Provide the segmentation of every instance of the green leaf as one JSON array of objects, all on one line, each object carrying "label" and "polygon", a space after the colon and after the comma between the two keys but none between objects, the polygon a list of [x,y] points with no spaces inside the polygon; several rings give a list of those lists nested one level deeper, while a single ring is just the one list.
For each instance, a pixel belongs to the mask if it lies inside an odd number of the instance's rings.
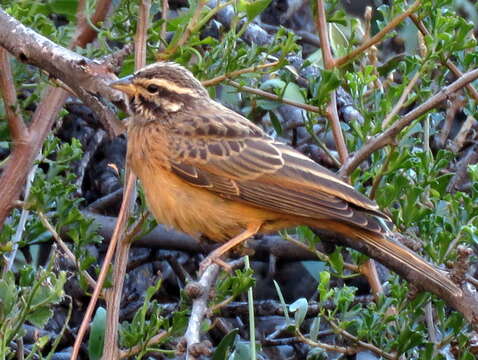
[{"label": "green leaf", "polygon": [[226,359],[226,357],[232,347],[233,347],[237,337],[239,331],[237,328],[232,330],[225,336],[223,338],[218,345],[213,355],[212,360],[221,360]]},{"label": "green leaf", "polygon": [[307,313],[308,308],[308,304],[307,299],[303,298],[300,298],[290,305],[289,306],[289,311],[295,313],[295,324],[296,328],[300,328],[300,327],[304,320]]},{"label": "green leaf", "polygon": [[47,322],[52,316],[53,315],[53,311],[47,306],[41,306],[36,310],[27,315],[26,320],[30,322],[35,326],[39,328],[43,328]]},{"label": "green leaf", "polygon": [[311,326],[309,336],[311,341],[317,341],[320,329],[320,316],[317,316],[313,321]]},{"label": "green leaf", "polygon": [[8,272],[4,278],[5,279],[0,279],[0,319],[6,316],[12,311],[13,307],[17,300],[17,290],[15,284],[14,276],[13,272]]},{"label": "green leaf", "polygon": [[238,9],[245,12],[247,17],[249,21],[251,21],[263,11],[267,8],[271,1],[272,0],[259,0],[251,2],[250,2],[246,0],[240,0],[238,4]]},{"label": "green leaf", "polygon": [[49,3],[51,9],[54,12],[74,17],[76,15],[78,6],[78,1],[76,0],[50,0]]},{"label": "green leaf", "polygon": [[342,254],[342,248],[340,247],[336,247],[333,253],[329,255],[330,263],[333,268],[338,274],[343,274],[344,262]]},{"label": "green leaf", "polygon": [[280,301],[284,314],[286,321],[286,323],[290,323],[290,319],[286,304],[282,293],[279,285],[276,280],[273,280],[274,285]]},{"label": "green leaf", "polygon": [[88,352],[89,358],[93,360],[100,360],[103,353],[105,330],[106,326],[106,317],[107,311],[102,307],[98,307],[98,308],[91,324],[91,328],[88,343]]},{"label": "green leaf", "polygon": [[305,104],[305,99],[301,91],[299,86],[296,84],[291,82],[287,83],[282,80],[277,78],[273,78],[266,81],[259,87],[263,90],[268,90],[272,89],[274,90],[285,99],[286,99],[300,103]]},{"label": "green leaf", "polygon": [[319,294],[320,296],[320,302],[324,303],[333,293],[333,290],[329,290],[330,280],[330,273],[327,271],[322,271],[320,274],[320,281],[318,287]]},{"label": "green leaf", "polygon": [[275,114],[274,112],[269,112],[270,119],[275,131],[276,131],[277,135],[282,135],[282,130],[283,132],[282,126],[279,120]]},{"label": "green leaf", "polygon": [[170,332],[174,335],[178,335],[183,334],[185,330],[189,320],[188,314],[189,316],[188,310],[184,310],[182,311],[176,311],[173,315],[172,326]]},{"label": "green leaf", "polygon": [[422,332],[410,329],[411,328],[405,328],[400,335],[398,339],[397,353],[402,354],[408,350],[423,343],[424,339],[424,336]]}]

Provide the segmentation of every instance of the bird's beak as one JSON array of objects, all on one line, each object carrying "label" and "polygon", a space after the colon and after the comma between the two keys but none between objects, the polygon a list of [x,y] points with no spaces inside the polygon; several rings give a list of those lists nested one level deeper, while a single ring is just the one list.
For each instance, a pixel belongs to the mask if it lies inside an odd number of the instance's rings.
[{"label": "bird's beak", "polygon": [[112,88],[116,89],[131,96],[135,94],[136,92],[136,87],[132,84],[133,76],[134,75],[130,75],[123,78],[114,81],[109,84]]}]

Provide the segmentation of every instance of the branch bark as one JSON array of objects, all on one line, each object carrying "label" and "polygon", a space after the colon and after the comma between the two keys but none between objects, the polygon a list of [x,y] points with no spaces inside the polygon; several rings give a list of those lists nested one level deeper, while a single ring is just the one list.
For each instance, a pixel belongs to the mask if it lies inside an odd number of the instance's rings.
[{"label": "branch bark", "polygon": [[[107,85],[114,77],[106,65],[86,58],[56,44],[45,37],[24,26],[18,21],[0,9],[0,45],[21,61],[34,65],[48,72],[52,77],[60,80],[77,93],[79,97],[101,114],[106,128],[112,134],[118,134],[123,131],[123,127],[116,119],[116,115],[91,94],[98,94],[118,103],[122,102],[120,95],[115,92]],[[55,120],[58,113],[69,95],[66,91],[60,88],[49,87],[45,92],[43,97],[34,114],[29,129],[21,128],[19,120],[14,120],[15,133],[22,134],[23,140],[15,144],[14,150],[0,177],[0,230],[15,201],[19,198],[27,175],[31,166]],[[5,89],[10,92],[7,96],[12,97],[11,90]]]},{"label": "branch bark", "polygon": [[[330,70],[334,69],[336,65],[330,46],[329,35],[325,11],[324,0],[317,0],[317,26],[319,33],[321,46],[321,50],[323,55],[324,65],[325,69]],[[327,105],[327,117],[331,125],[335,143],[340,156],[340,160],[342,164],[348,159],[348,152],[343,135],[337,110],[336,91],[332,91],[330,95],[330,99]]]},{"label": "branch bark", "polygon": [[[0,46],[4,48],[19,60],[43,69],[52,77],[60,80],[70,88],[84,101],[84,90],[90,95],[99,95],[108,99],[115,103],[122,103],[123,99],[119,93],[109,87],[108,83],[117,78],[111,72],[107,64],[92,60],[56,44],[47,38],[26,27],[18,21],[0,9]],[[123,125],[117,121],[113,113],[109,110],[113,115],[105,125],[110,134],[117,135],[124,131]],[[91,98],[86,100],[91,104]]]},{"label": "branch bark", "polygon": [[[124,209],[124,215],[118,218],[116,228],[120,229],[118,233],[119,239],[116,250],[114,267],[113,286],[106,294],[107,312],[107,326],[105,336],[105,343],[110,345],[104,349],[103,360],[113,360],[118,358],[120,353],[118,347],[118,336],[119,316],[124,282],[131,243],[132,239],[128,238],[125,231],[127,226],[126,222],[132,211],[137,196],[136,185],[136,176],[131,170],[127,161],[126,166],[126,176],[130,185],[126,190],[122,205],[122,209]],[[135,39],[135,65],[136,71],[146,65],[146,55],[147,31],[149,23],[149,16],[151,4],[151,0],[140,0],[139,13]],[[96,302],[96,298],[91,300]],[[102,266],[108,266],[107,263]]]}]

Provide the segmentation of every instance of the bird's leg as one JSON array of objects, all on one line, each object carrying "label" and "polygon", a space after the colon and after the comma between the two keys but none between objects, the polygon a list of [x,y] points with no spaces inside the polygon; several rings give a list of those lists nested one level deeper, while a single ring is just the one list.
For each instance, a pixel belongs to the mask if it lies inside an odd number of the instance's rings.
[{"label": "bird's leg", "polygon": [[244,231],[228,241],[213,251],[201,262],[199,267],[200,273],[203,273],[206,268],[212,263],[215,262],[224,268],[226,264],[220,259],[221,256],[234,247],[240,244],[256,234],[259,230],[263,223],[254,223],[248,225]]}]

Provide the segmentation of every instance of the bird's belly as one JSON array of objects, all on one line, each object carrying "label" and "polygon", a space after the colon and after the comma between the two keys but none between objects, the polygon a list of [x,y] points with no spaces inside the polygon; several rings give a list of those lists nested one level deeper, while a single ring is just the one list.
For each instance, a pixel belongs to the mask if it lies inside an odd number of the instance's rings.
[{"label": "bird's belly", "polygon": [[193,236],[204,235],[215,241],[225,241],[245,230],[249,223],[269,223],[274,218],[270,212],[235,201],[225,199],[206,189],[189,185],[172,173],[163,168],[146,171],[136,172],[143,186],[148,206],[159,223],[175,228]]}]

